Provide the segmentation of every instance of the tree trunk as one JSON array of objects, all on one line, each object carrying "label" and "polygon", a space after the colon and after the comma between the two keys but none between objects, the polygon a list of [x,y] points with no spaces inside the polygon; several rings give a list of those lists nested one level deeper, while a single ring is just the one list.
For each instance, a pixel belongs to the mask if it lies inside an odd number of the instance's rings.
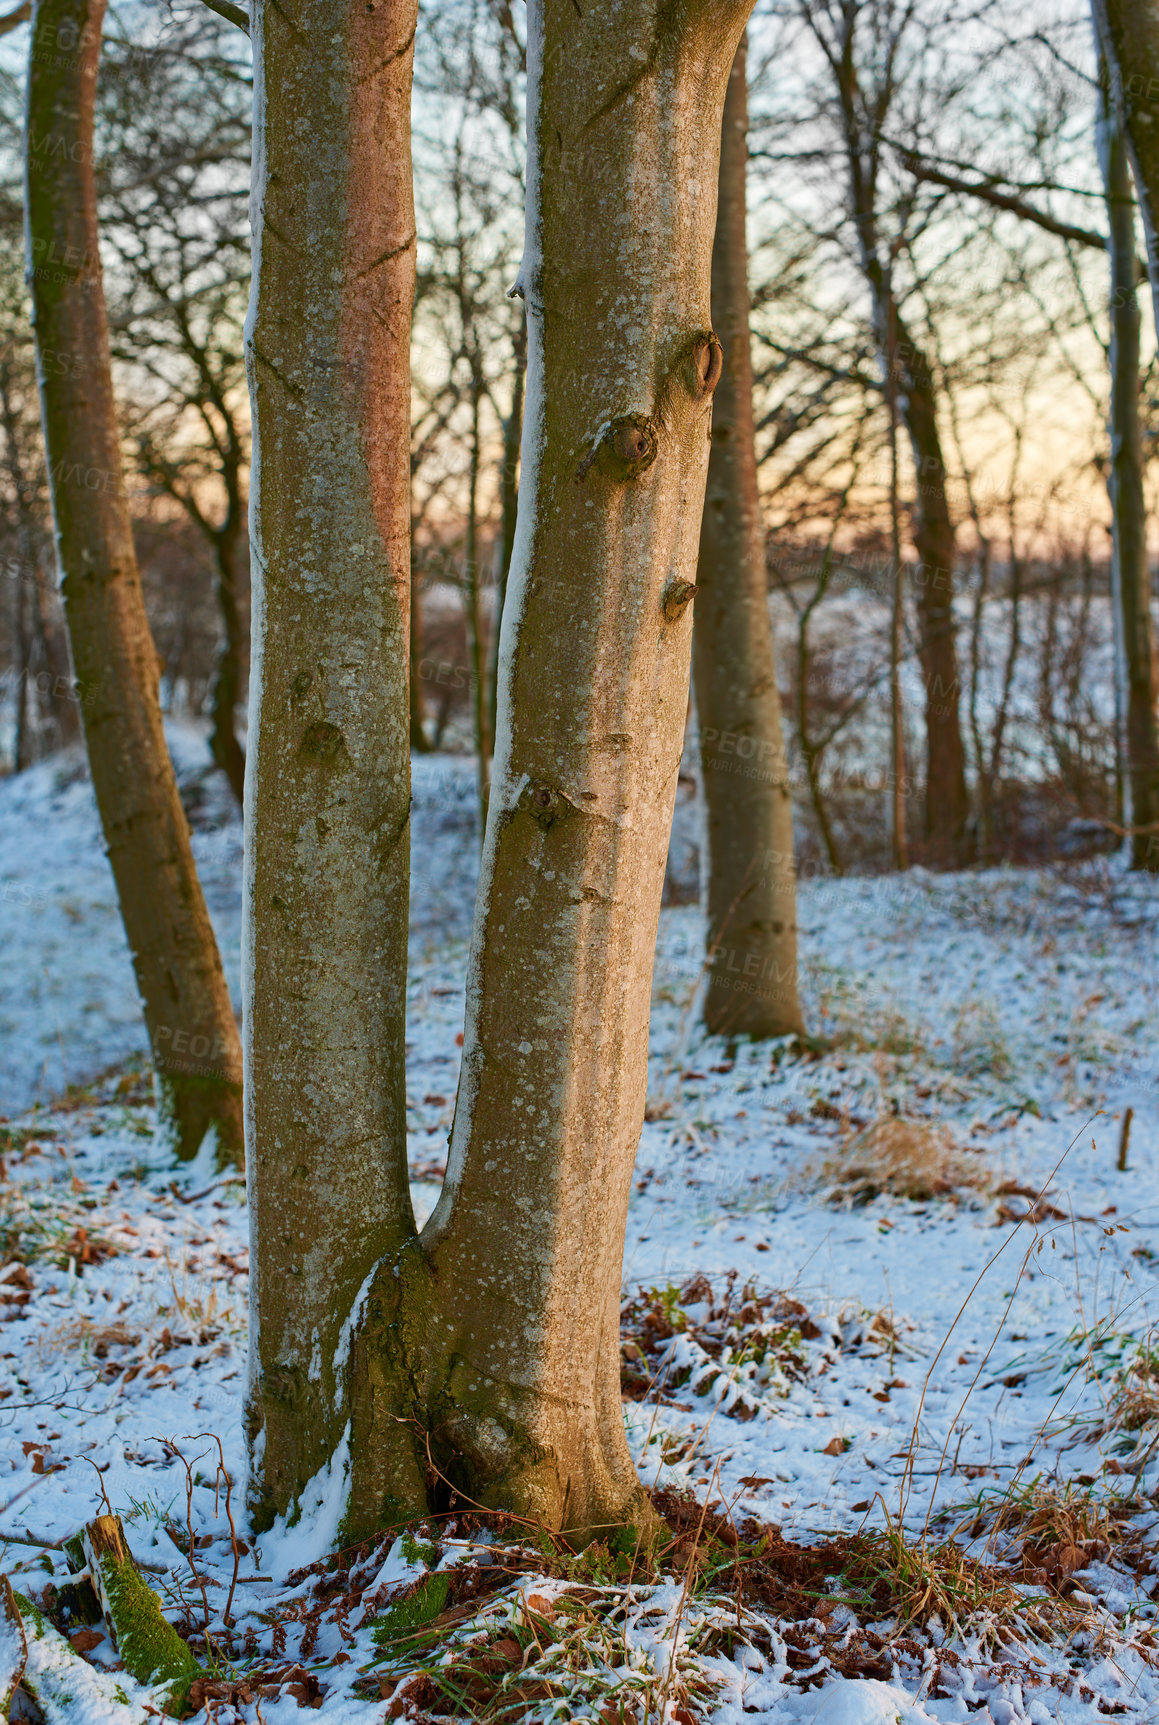
[{"label": "tree trunk", "polygon": [[40,559],[36,558],[33,575],[32,612],[34,634],[45,669],[46,685],[43,692],[42,708],[55,731],[54,747],[64,747],[78,739],[81,727],[79,705],[69,663],[67,639],[58,605],[54,604],[55,588],[50,585],[50,578]]},{"label": "tree trunk", "polygon": [[13,770],[18,773],[24,771],[32,762],[28,717],[30,704],[29,690],[32,650],[31,632],[29,627],[26,579],[23,569],[13,585],[12,627],[15,665],[13,748]]},{"label": "tree trunk", "polygon": [[489,682],[490,700],[490,736],[495,738],[497,719],[498,660],[501,625],[514,544],[518,497],[519,452],[522,433],[527,346],[526,323],[521,312],[513,338],[512,408],[503,423],[503,468],[501,476],[501,529],[496,561],[496,607],[491,642]]},{"label": "tree trunk", "polygon": [[927,745],[925,813],[925,836],[928,860],[950,867],[967,860],[969,806],[965,775],[965,755],[960,726],[960,695],[953,606],[955,538],[946,489],[946,471],[938,426],[936,392],[930,363],[911,339],[894,308],[900,406],[912,450],[917,490],[913,535],[919,563],[913,573],[921,665],[924,680]]},{"label": "tree trunk", "polygon": [[1107,59],[1112,99],[1126,137],[1146,239],[1148,267],[1156,324],[1159,329],[1159,4],[1154,0],[1091,0],[1101,50]]},{"label": "tree trunk", "polygon": [[1127,843],[1132,867],[1159,872],[1159,736],[1156,721],[1156,683],[1139,403],[1140,379],[1140,317],[1136,287],[1134,213],[1125,139],[1103,79],[1099,119],[1099,151],[1107,204],[1110,272],[1111,344],[1110,461],[1108,484],[1113,520],[1112,575],[1124,793],[1124,824],[1130,831]]},{"label": "tree trunk", "polygon": [[409,678],[410,746],[415,753],[428,753],[431,746],[425,730],[425,703],[421,672],[423,631],[423,621],[420,588],[417,580],[412,577],[410,591]]},{"label": "tree trunk", "polygon": [[619,1295],[627,1202],[644,1105],[652,964],[687,703],[693,581],[719,345],[707,327],[719,130],[726,83],[750,0],[646,0],[627,10],[608,0],[532,0],[529,9],[529,196],[522,286],[529,314],[529,368],[519,518],[501,649],[498,735],[468,988],[463,1063],[444,1192],[425,1232],[374,1278],[351,1361],[354,1401],[349,1529],[354,1535],[446,1501],[444,1482],[482,1502],[526,1514],[580,1538],[651,1515],[625,1443],[619,1379]]},{"label": "tree trunk", "polygon": [[338,1350],[361,1284],[414,1233],[407,1179],[404,1048],[409,872],[409,353],[415,238],[410,146],[410,89],[417,0],[387,0],[334,15],[257,0],[252,15],[255,79],[255,267],[246,345],[254,431],[251,538],[253,633],[244,923],[246,1111],[253,1238],[249,1410],[251,1506],[259,1528],[291,1503],[337,1446],[348,1418]]},{"label": "tree trunk", "polygon": [[905,620],[898,450],[897,341],[895,309],[891,292],[888,299],[886,387],[890,426],[890,501],[891,551],[889,649],[890,763],[887,778],[886,826],[892,870],[906,872],[909,864],[904,706],[901,681]]},{"label": "tree trunk", "polygon": [[705,865],[708,961],[703,1020],[711,1033],[769,1037],[804,1031],[798,994],[796,891],[791,795],[782,729],[757,478],[753,412],[746,225],[747,111],[745,44],[742,39],[729,80],[723,122],[711,288],[712,322],[723,349],[723,372],[713,403],[711,448],[699,550],[693,656],[705,815]]},{"label": "tree trunk", "polygon": [[245,753],[236,735],[235,716],[248,644],[242,622],[237,585],[237,561],[241,528],[240,503],[231,499],[229,514],[223,528],[212,536],[217,576],[217,596],[224,634],[217,658],[211,700],[211,726],[210,743],[213,760],[225,774],[240,806],[244,802]]},{"label": "tree trunk", "polygon": [[472,726],[476,752],[480,815],[480,837],[485,829],[489,796],[492,744],[487,676],[489,657],[483,614],[478,541],[478,493],[480,474],[480,411],[483,383],[480,354],[474,346],[471,353],[472,377],[470,395],[471,406],[470,447],[465,552],[464,588],[468,650],[470,658]]},{"label": "tree trunk", "polygon": [[[124,484],[111,378],[107,317],[100,272],[92,148],[93,111],[104,0],[39,0],[34,15],[28,86],[26,220],[35,333],[40,354],[43,419],[64,600],[81,696],[93,783],[152,1045],[160,1111],[181,1156],[194,1156],[210,1128],[218,1134],[219,1155],[241,1158],[240,1045],[220,959],[195,870],[189,835],[164,737],[157,688],[157,658],[146,619]],[[60,55],[54,44],[69,37],[80,46]]]}]

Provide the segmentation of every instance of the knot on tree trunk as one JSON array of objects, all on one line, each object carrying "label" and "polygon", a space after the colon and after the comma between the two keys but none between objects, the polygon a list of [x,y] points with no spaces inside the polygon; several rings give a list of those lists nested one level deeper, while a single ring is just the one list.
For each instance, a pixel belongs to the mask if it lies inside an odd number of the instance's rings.
[{"label": "knot on tree trunk", "polygon": [[610,479],[623,482],[639,477],[652,465],[658,451],[658,426],[652,418],[643,414],[631,414],[616,418],[606,423],[577,471],[577,481],[582,482],[594,464]]}]

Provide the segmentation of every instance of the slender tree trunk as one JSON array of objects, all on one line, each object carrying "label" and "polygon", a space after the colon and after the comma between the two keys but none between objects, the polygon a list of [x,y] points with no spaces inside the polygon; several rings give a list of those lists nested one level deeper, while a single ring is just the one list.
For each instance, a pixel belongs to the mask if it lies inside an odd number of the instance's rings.
[{"label": "slender tree trunk", "polygon": [[1159,732],[1156,715],[1156,680],[1143,475],[1143,453],[1139,412],[1140,370],[1140,319],[1135,276],[1135,224],[1126,142],[1103,78],[1100,82],[1099,147],[1108,215],[1111,327],[1110,362],[1111,375],[1109,492],[1113,519],[1112,571],[1121,756],[1123,765],[1124,825],[1131,831],[1127,844],[1132,867],[1159,872]]},{"label": "slender tree trunk", "polygon": [[911,446],[917,489],[913,534],[918,560],[913,576],[920,656],[924,683],[927,744],[925,815],[925,838],[930,859],[949,867],[967,860],[969,805],[965,775],[965,755],[960,726],[960,693],[953,607],[955,540],[946,487],[946,470],[938,427],[936,390],[930,363],[911,339],[894,307],[900,407]]},{"label": "slender tree trunk", "polygon": [[709,1032],[767,1037],[804,1031],[798,994],[796,888],[791,792],[782,729],[757,478],[752,389],[746,223],[747,111],[745,44],[743,38],[731,72],[723,119],[716,229],[712,261],[712,321],[723,350],[723,372],[713,405],[711,449],[699,551],[693,657],[703,785],[708,966],[703,1010]]},{"label": "slender tree trunk", "polygon": [[481,835],[485,827],[489,794],[492,746],[492,736],[489,723],[490,703],[487,687],[488,650],[482,609],[478,533],[478,493],[480,474],[480,411],[482,392],[481,363],[476,349],[472,354],[470,451],[465,556],[465,583],[467,637],[471,668],[471,710],[477,765]]},{"label": "slender tree trunk", "polygon": [[519,451],[522,432],[527,345],[526,322],[521,314],[513,338],[513,364],[511,409],[503,424],[503,468],[501,478],[501,529],[496,561],[496,609],[492,633],[489,675],[490,705],[490,736],[495,738],[497,721],[498,657],[501,623],[514,544],[518,496]]},{"label": "slender tree trunk", "polygon": [[[82,700],[92,778],[153,1050],[160,1111],[181,1156],[194,1156],[209,1129],[216,1129],[220,1154],[241,1160],[240,1045],[219,955],[193,863],[188,831],[163,733],[157,686],[157,660],[145,614],[124,484],[111,379],[107,317],[100,272],[92,147],[93,112],[104,0],[38,0],[33,19],[28,88],[26,222],[35,334],[40,355],[43,417],[64,602]],[[63,55],[56,44],[69,38],[79,46]]]},{"label": "slender tree trunk", "polygon": [[355,1387],[350,1528],[356,1533],[439,1501],[443,1479],[477,1500],[537,1517],[581,1537],[650,1514],[625,1442],[619,1379],[619,1293],[627,1201],[644,1104],[651,972],[687,703],[693,581],[719,347],[708,327],[720,114],[749,0],[644,0],[627,10],[608,0],[532,0],[529,9],[529,197],[522,285],[529,318],[528,399],[517,537],[501,643],[498,736],[469,979],[462,1071],[443,1195],[423,1235],[374,1279],[350,1368]]},{"label": "slender tree trunk", "polygon": [[26,578],[23,569],[14,584],[12,621],[15,652],[15,666],[13,770],[18,773],[25,770],[32,762],[28,719],[30,701],[28,684],[31,666],[31,632],[29,627]]},{"label": "slender tree trunk", "polygon": [[239,498],[237,509],[232,500],[226,523],[212,538],[217,575],[217,595],[224,633],[217,659],[211,696],[211,753],[216,764],[225,774],[240,806],[244,802],[245,754],[236,734],[235,716],[248,644],[242,622],[237,583],[237,565],[241,527]]},{"label": "slender tree trunk", "polygon": [[323,18],[313,6],[256,0],[252,13],[255,78],[255,264],[246,342],[255,439],[251,526],[253,637],[243,939],[247,1141],[253,1237],[249,1414],[251,1503],[258,1527],[289,1505],[337,1446],[348,1419],[340,1352],[358,1292],[375,1266],[414,1233],[406,1170],[404,1035],[409,873],[409,351],[415,239],[410,143],[410,97],[416,0],[383,0]]},{"label": "slender tree trunk", "polygon": [[890,751],[886,820],[892,869],[902,873],[909,868],[905,730],[901,679],[904,639],[904,585],[901,528],[898,447],[899,418],[897,392],[897,327],[892,291],[887,300],[886,388],[890,427],[890,496],[891,566],[889,642]]},{"label": "slender tree trunk", "polygon": [[423,617],[419,581],[412,576],[410,592],[409,681],[410,746],[415,753],[428,753],[431,747],[425,728],[425,699],[421,671],[423,652]]},{"label": "slender tree trunk", "polygon": [[1156,324],[1159,329],[1159,5],[1156,0],[1092,0],[1097,35],[1108,64],[1111,96],[1121,126],[1125,134],[1146,238],[1148,267]]},{"label": "slender tree trunk", "polygon": [[831,555],[827,549],[813,595],[799,614],[796,649],[795,701],[798,736],[811,801],[826,854],[828,864],[834,874],[841,875],[844,870],[821,784],[821,764],[823,745],[816,742],[812,732],[809,710],[809,684],[812,660],[809,632],[813,614],[822,601],[828,588],[831,571]]}]

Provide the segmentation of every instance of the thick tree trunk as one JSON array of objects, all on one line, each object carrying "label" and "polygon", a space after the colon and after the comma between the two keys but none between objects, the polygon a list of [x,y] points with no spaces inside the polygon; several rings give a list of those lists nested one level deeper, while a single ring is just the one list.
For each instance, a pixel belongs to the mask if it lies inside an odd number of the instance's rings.
[{"label": "thick tree trunk", "polygon": [[323,18],[313,6],[257,0],[251,16],[255,66],[255,267],[246,343],[254,426],[251,532],[253,637],[244,920],[246,1115],[253,1242],[251,1298],[250,1499],[258,1526],[288,1506],[336,1446],[348,1419],[339,1347],[359,1290],[373,1268],[414,1234],[406,1171],[404,1033],[409,871],[409,349],[415,242],[410,146],[410,88],[417,0],[387,0]]},{"label": "thick tree trunk", "polygon": [[532,0],[529,9],[529,198],[522,286],[529,314],[529,376],[518,529],[500,649],[499,725],[468,990],[463,1066],[443,1196],[423,1235],[374,1279],[351,1363],[354,1397],[350,1530],[357,1533],[438,1502],[443,1482],[582,1537],[650,1514],[625,1442],[619,1382],[618,1309],[627,1197],[643,1114],[652,962],[686,711],[693,589],[711,407],[721,351],[708,325],[720,113],[749,0],[645,0],[628,10],[608,0]]},{"label": "thick tree trunk", "polygon": [[1159,0],[1092,0],[1097,35],[1108,65],[1112,98],[1126,137],[1146,239],[1148,266],[1157,329],[1159,325]]},{"label": "thick tree trunk", "polygon": [[1159,738],[1156,719],[1156,681],[1143,476],[1144,463],[1139,413],[1140,367],[1140,317],[1136,287],[1134,214],[1125,138],[1104,86],[1099,124],[1099,149],[1108,213],[1111,327],[1110,362],[1111,375],[1109,492],[1113,519],[1112,569],[1121,754],[1124,770],[1123,824],[1131,831],[1127,841],[1132,867],[1159,872]]},{"label": "thick tree trunk", "polygon": [[745,45],[742,39],[730,77],[723,122],[711,296],[713,326],[723,348],[723,373],[713,404],[711,449],[699,550],[693,658],[705,815],[705,865],[708,966],[703,1018],[709,1032],[767,1037],[799,1032],[804,1028],[798,995],[796,892],[792,812],[771,626],[754,438],[746,225],[747,112]]},{"label": "thick tree trunk", "polygon": [[223,626],[223,638],[217,657],[211,700],[211,753],[216,764],[225,774],[240,806],[244,802],[245,754],[236,734],[235,717],[248,645],[243,625],[237,585],[237,565],[241,524],[238,504],[231,501],[230,514],[224,527],[212,537],[217,574],[217,598]]},{"label": "thick tree trunk", "polygon": [[[104,0],[39,0],[34,15],[28,91],[26,216],[29,270],[38,350],[53,357],[41,370],[43,419],[65,607],[80,688],[93,782],[144,1009],[156,1069],[159,1105],[180,1156],[193,1156],[211,1127],[218,1133],[219,1154],[241,1159],[240,1045],[217,948],[196,874],[187,827],[164,737],[157,691],[157,661],[145,614],[124,484],[110,371],[107,317],[100,273],[92,147],[93,110]],[[55,44],[70,39],[79,46],[63,55]]]}]

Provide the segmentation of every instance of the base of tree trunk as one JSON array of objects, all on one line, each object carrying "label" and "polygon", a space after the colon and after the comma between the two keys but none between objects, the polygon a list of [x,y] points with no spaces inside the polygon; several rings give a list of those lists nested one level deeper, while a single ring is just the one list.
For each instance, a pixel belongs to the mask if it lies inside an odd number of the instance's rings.
[{"label": "base of tree trunk", "polygon": [[244,1131],[241,1087],[222,1078],[185,1073],[177,1074],[158,1070],[155,1080],[158,1110],[163,1129],[172,1140],[174,1152],[180,1161],[191,1161],[197,1156],[209,1131],[216,1133],[216,1162],[218,1167],[244,1168]]},{"label": "base of tree trunk", "polygon": [[[591,1401],[584,1405],[532,1385],[496,1382],[469,1365],[470,1340],[450,1325],[430,1258],[417,1242],[375,1276],[349,1362],[352,1399],[350,1490],[340,1541],[350,1543],[449,1509],[455,1502],[523,1517],[580,1546],[628,1528],[647,1541],[660,1521],[637,1475],[624,1437],[618,1346],[610,1349]],[[250,1503],[255,1526],[273,1519],[268,1504]]]}]

